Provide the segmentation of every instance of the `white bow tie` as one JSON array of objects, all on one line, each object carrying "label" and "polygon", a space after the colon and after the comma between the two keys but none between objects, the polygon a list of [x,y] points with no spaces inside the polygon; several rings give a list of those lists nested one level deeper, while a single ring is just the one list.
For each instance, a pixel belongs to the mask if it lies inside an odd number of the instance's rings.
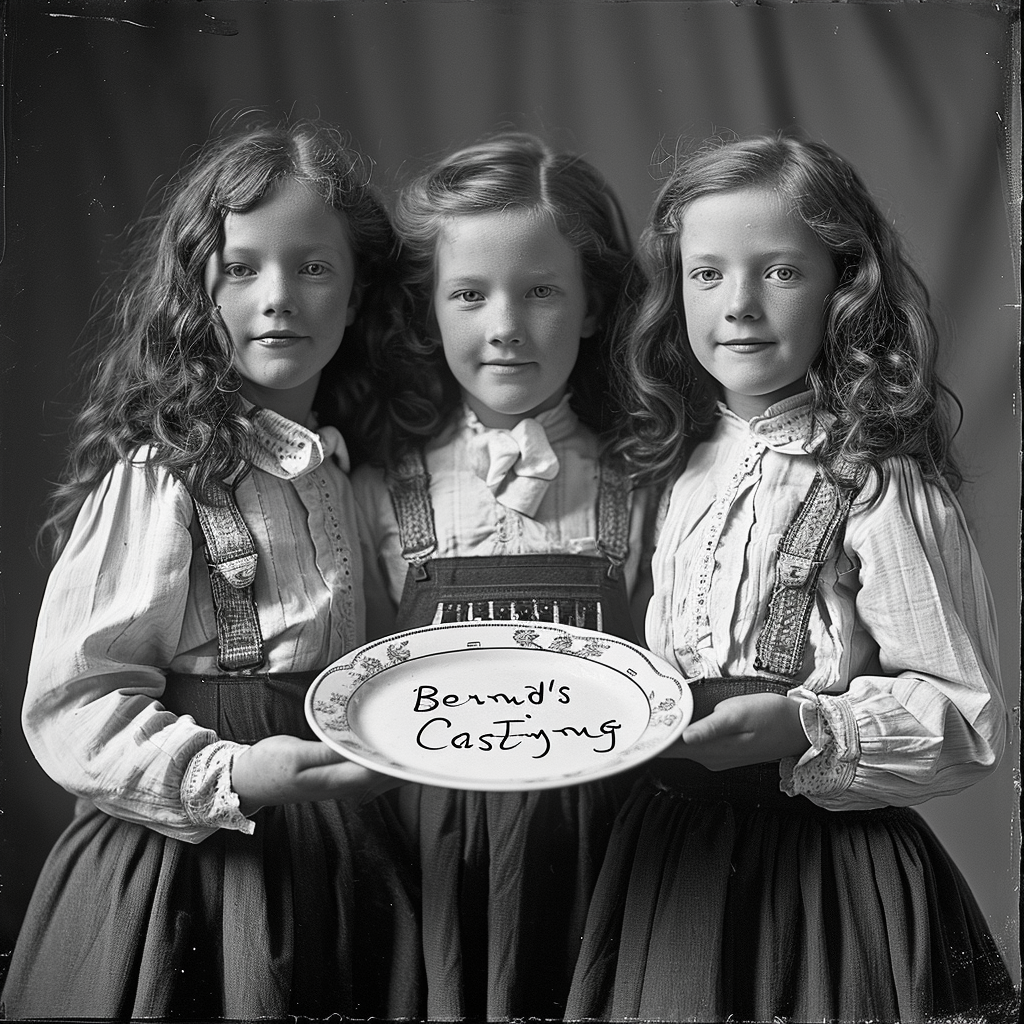
[{"label": "white bow tie", "polygon": [[534,419],[523,419],[512,430],[488,429],[477,434],[470,440],[470,450],[474,457],[474,469],[486,483],[498,502],[530,518],[534,516],[550,483],[558,474],[559,462],[549,442],[543,426]]}]

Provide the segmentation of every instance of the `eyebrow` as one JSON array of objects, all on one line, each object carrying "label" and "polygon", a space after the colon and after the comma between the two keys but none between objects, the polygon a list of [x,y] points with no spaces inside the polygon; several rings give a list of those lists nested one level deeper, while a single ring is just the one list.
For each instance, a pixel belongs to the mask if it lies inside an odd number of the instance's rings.
[{"label": "eyebrow", "polygon": [[[445,287],[450,287],[458,285],[481,285],[490,283],[490,279],[485,275],[477,275],[470,273],[452,275],[442,279],[438,279],[438,285]],[[520,271],[518,276],[524,279],[531,280],[545,278],[560,279],[566,276],[564,272],[546,267],[538,267]]]},{"label": "eyebrow", "polygon": [[[810,255],[805,250],[793,248],[773,250],[756,254],[756,259],[767,260],[801,258],[806,258]],[[686,253],[683,258],[687,261],[714,261],[726,258],[726,254],[720,253]]]},{"label": "eyebrow", "polygon": [[[329,241],[316,241],[314,242],[298,244],[285,248],[285,255],[292,256],[300,256],[324,252],[339,255],[344,251]],[[221,252],[236,254],[244,256],[261,255],[265,252],[265,248],[258,244],[254,245],[241,242],[235,242],[225,241]]]},{"label": "eyebrow", "polygon": [[439,279],[438,283],[447,287],[462,284],[471,284],[476,285],[484,283],[484,278],[480,276],[475,276],[468,273],[463,275],[454,275],[443,279]]}]

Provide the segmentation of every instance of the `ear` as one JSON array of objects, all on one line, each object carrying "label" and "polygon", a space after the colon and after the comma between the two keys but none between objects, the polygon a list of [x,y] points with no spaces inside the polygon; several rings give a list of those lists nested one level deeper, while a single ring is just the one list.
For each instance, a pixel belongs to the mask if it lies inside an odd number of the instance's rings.
[{"label": "ear", "polygon": [[582,322],[580,333],[580,338],[591,338],[596,332],[601,313],[601,303],[597,300],[592,298],[589,304],[589,310]]},{"label": "ear", "polygon": [[346,326],[351,326],[355,319],[358,313],[365,289],[365,286],[361,283],[355,283],[350,294],[346,318]]},{"label": "ear", "polygon": [[210,298],[215,301],[214,290],[221,271],[221,261],[219,250],[214,252],[208,259],[204,267],[203,276],[203,283],[205,291]]}]

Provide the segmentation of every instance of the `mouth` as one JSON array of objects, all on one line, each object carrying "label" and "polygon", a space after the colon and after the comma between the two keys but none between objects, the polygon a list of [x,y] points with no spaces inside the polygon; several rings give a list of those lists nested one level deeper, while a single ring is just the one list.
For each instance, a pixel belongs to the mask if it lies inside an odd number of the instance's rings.
[{"label": "mouth", "polygon": [[525,360],[524,362],[486,362],[481,364],[482,367],[487,368],[499,373],[509,373],[522,370],[533,364]]},{"label": "mouth", "polygon": [[304,336],[292,331],[275,331],[273,332],[267,332],[253,338],[253,341],[262,345],[270,347],[282,346],[286,346],[304,338]]},{"label": "mouth", "polygon": [[771,346],[773,342],[758,338],[744,338],[742,339],[734,339],[720,343],[720,347],[724,348],[730,351],[740,353],[749,353],[761,351],[766,348]]}]

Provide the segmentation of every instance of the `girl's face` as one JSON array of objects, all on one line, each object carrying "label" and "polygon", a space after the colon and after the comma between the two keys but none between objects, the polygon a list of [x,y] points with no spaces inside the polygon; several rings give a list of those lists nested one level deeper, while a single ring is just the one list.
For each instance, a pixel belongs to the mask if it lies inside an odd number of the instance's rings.
[{"label": "girl's face", "polygon": [[771,404],[805,389],[805,375],[823,343],[825,301],[838,283],[829,250],[771,189],[751,188],[694,199],[683,215],[679,242],[682,262],[682,293],[688,338],[696,359],[721,384],[727,408],[747,419],[763,413]]},{"label": "girl's face", "polygon": [[506,428],[554,406],[561,400],[578,355],[580,339],[594,334],[596,317],[588,312],[588,299],[578,254],[547,217],[521,211],[459,215],[448,222],[439,239],[435,267],[434,308],[446,358],[467,403],[485,426]]},{"label": "girl's face", "polygon": [[242,396],[299,422],[307,419],[321,371],[339,348],[346,326],[353,321],[356,311],[353,292],[355,262],[342,217],[299,180],[286,179],[274,187],[255,207],[245,213],[228,213],[224,221],[224,249],[207,263],[206,285],[223,318],[234,349],[235,365],[243,379]]}]

